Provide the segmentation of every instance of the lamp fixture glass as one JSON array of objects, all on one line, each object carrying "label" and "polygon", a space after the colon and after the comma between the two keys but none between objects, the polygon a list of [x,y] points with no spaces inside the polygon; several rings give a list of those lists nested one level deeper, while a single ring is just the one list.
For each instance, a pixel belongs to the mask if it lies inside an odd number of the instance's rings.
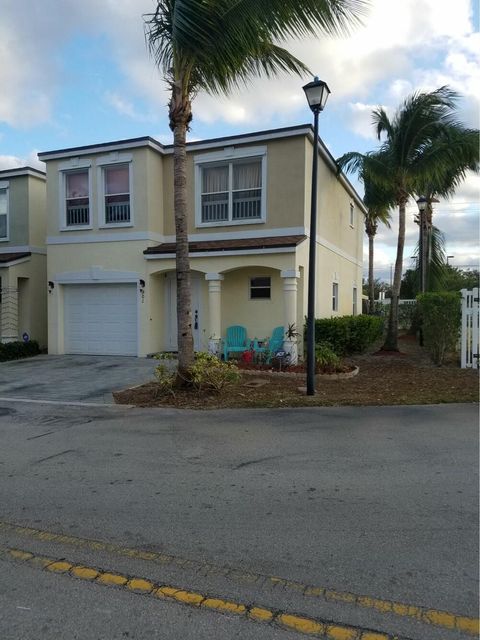
[{"label": "lamp fixture glass", "polygon": [[322,81],[316,76],[313,81],[303,86],[310,109],[314,112],[319,112],[323,110],[326,104],[328,97],[331,92],[326,82]]},{"label": "lamp fixture glass", "polygon": [[416,202],[417,202],[418,209],[422,212],[426,210],[428,202],[426,198],[424,196],[420,196]]}]

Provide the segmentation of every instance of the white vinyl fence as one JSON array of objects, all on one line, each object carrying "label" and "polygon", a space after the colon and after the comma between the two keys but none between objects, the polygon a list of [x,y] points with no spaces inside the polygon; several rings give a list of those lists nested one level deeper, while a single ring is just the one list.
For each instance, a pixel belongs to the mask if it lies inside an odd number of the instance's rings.
[{"label": "white vinyl fence", "polygon": [[479,368],[479,360],[480,356],[479,351],[479,288],[474,288],[473,290],[461,289],[462,299],[461,343],[461,368]]}]

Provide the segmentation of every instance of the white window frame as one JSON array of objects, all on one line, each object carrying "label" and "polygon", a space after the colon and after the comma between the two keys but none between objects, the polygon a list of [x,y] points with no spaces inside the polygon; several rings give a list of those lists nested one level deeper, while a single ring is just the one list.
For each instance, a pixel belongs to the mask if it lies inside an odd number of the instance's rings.
[{"label": "white window frame", "polygon": [[[208,227],[231,226],[258,224],[265,224],[267,215],[267,199],[266,195],[267,181],[267,148],[264,146],[240,148],[228,147],[220,151],[196,155],[194,158],[195,172],[195,223],[196,227]],[[225,221],[202,222],[202,204],[201,200],[202,190],[202,168],[211,165],[228,165],[232,167],[234,162],[238,160],[247,160],[250,159],[261,159],[261,177],[262,181],[261,192],[261,217],[256,219],[232,220],[232,169],[229,169],[229,219]]]},{"label": "white window frame", "polygon": [[[263,301],[272,299],[272,280],[271,276],[267,275],[257,275],[249,277],[249,300],[256,301]],[[269,282],[268,288],[269,288],[269,297],[252,297],[252,288],[256,288],[267,289],[267,286],[257,287],[253,287],[252,282],[255,278],[268,278]]]},{"label": "white window frame", "polygon": [[332,311],[334,312],[338,312],[339,304],[339,286],[338,282],[333,282],[332,285]]},{"label": "white window frame", "polygon": [[358,315],[358,289],[355,283],[352,288],[352,315],[354,316]]},{"label": "white window frame", "polygon": [[350,219],[350,227],[354,228],[355,226],[355,206],[353,202],[350,202],[350,213],[349,211]]},{"label": "white window frame", "polygon": [[[59,210],[60,214],[59,227],[60,231],[69,231],[88,230],[93,228],[93,209],[91,160],[84,160],[73,159],[60,165],[59,170]],[[86,170],[88,173],[89,221],[88,225],[67,225],[66,192],[66,176],[69,174]]]},{"label": "white window frame", "polygon": [[[119,228],[134,227],[133,187],[133,158],[132,154],[122,154],[114,153],[98,158],[96,163],[97,167],[98,202],[99,228]],[[129,189],[130,219],[128,222],[106,223],[105,206],[105,169],[114,165],[124,165],[128,166],[129,172]]]},{"label": "white window frame", "polygon": [[6,212],[6,237],[0,237],[0,242],[8,242],[10,238],[9,237],[10,226],[9,223],[10,216],[9,215],[9,181],[2,181],[0,184],[0,190],[6,190],[6,201],[7,205]]}]

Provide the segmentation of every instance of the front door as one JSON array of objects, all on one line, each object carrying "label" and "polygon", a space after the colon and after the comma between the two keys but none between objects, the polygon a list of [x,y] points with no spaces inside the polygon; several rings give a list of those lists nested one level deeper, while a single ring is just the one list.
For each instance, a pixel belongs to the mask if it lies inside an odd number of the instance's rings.
[{"label": "front door", "polygon": [[[194,345],[194,350],[199,351],[206,350],[207,346],[203,341],[201,297],[201,280],[200,276],[196,274],[191,274],[192,294],[192,329]],[[167,274],[166,291],[166,307],[168,311],[167,333],[166,342],[169,350],[176,351],[178,347],[177,342],[177,325],[176,302],[176,274],[173,272]]]}]

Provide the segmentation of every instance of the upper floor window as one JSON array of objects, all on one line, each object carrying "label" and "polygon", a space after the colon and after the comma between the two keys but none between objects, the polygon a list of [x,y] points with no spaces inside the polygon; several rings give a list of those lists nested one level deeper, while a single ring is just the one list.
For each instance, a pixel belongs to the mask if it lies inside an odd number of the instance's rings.
[{"label": "upper floor window", "polygon": [[0,241],[4,240],[8,240],[8,188],[7,187],[3,188],[0,188]]},{"label": "upper floor window", "polygon": [[350,226],[353,227],[354,225],[355,217],[355,213],[354,204],[352,203],[350,203]]},{"label": "upper floor window", "polygon": [[104,224],[108,225],[119,224],[129,224],[131,220],[130,201],[130,177],[129,164],[124,164],[118,165],[114,164],[112,165],[103,167],[104,193]]},{"label": "upper floor window", "polygon": [[230,148],[222,151],[204,154],[195,158],[196,170],[196,220],[198,225],[225,225],[243,224],[263,222],[265,218],[266,198],[265,199],[266,153],[265,148],[236,149]]},{"label": "upper floor window", "polygon": [[89,169],[78,169],[80,170],[70,171],[65,173],[65,195],[66,227],[85,226],[90,226],[90,208],[89,185]]}]

